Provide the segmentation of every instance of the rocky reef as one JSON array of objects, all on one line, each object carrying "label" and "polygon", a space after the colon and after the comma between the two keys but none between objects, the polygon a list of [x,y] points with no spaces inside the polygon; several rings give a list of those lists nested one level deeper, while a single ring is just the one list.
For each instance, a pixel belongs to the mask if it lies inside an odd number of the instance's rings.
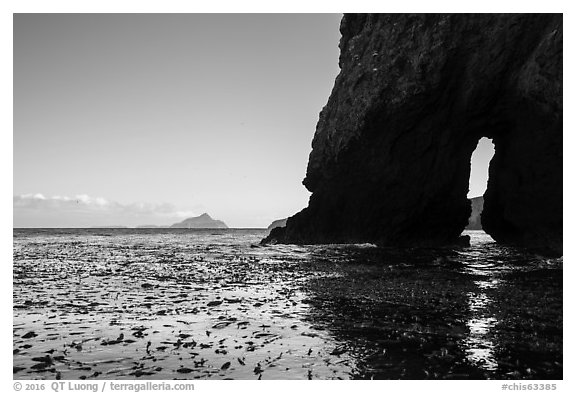
[{"label": "rocky reef", "polygon": [[563,23],[561,14],[415,14],[348,14],[342,18],[339,63],[340,71],[327,104],[320,113],[304,184],[312,193],[308,207],[288,219],[286,227],[274,229],[264,242],[302,243],[336,243],[369,242],[384,246],[435,246],[455,243],[468,222],[472,208],[467,197],[471,155],[481,137],[493,138],[495,153],[490,165],[488,188],[484,196],[483,228],[499,243],[548,248],[562,253],[562,89]]}]

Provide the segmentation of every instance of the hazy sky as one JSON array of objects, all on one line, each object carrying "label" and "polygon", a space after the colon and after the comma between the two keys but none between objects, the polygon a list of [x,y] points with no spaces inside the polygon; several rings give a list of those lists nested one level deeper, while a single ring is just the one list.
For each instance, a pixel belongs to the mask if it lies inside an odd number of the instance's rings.
[{"label": "hazy sky", "polygon": [[82,195],[127,205],[139,202],[150,204],[171,203],[178,211],[207,212],[233,226],[267,226],[271,220],[292,214],[306,206],[309,194],[301,184],[319,111],[326,102],[338,70],[339,14],[284,15],[226,14],[128,15],[98,14],[84,15],[18,14],[14,19],[14,195],[41,194],[46,198]]},{"label": "hazy sky", "polygon": [[[233,227],[265,227],[274,219],[289,216],[306,206],[309,194],[302,185],[318,115],[327,100],[338,71],[339,14],[41,14],[15,14],[14,19],[14,226],[65,226],[166,224],[206,212]],[[470,196],[482,195],[480,176],[477,190],[473,189]]]},{"label": "hazy sky", "polygon": [[489,163],[494,154],[494,146],[492,140],[484,137],[480,139],[476,148],[472,155],[471,162],[471,171],[468,197],[471,198],[483,195],[486,189],[488,178],[488,171]]}]

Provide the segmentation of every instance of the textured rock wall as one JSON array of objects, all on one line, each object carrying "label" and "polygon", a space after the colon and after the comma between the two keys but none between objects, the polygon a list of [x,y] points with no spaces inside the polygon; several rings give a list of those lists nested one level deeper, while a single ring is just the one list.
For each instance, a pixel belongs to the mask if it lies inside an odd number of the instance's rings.
[{"label": "textured rock wall", "polygon": [[489,170],[490,177],[482,220],[484,228],[499,242],[561,247],[562,223],[562,15],[547,14],[369,15],[344,15],[342,20],[339,64],[341,69],[328,102],[321,112],[313,142],[304,184],[312,193],[308,207],[287,220],[286,227],[273,230],[266,241],[305,243],[349,242],[372,242],[380,245],[409,246],[449,244],[455,242],[468,222],[471,207],[467,197],[471,154],[482,135],[493,139],[496,151]]}]

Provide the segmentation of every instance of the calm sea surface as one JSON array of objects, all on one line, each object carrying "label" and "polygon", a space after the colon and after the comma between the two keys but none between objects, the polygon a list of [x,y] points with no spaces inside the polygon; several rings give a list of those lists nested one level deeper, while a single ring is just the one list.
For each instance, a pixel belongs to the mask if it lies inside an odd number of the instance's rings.
[{"label": "calm sea surface", "polygon": [[13,234],[13,366],[15,379],[362,379],[486,379],[562,379],[562,258],[544,258],[495,244],[483,231],[470,231],[472,246],[467,248],[406,250],[380,249],[367,245],[257,246],[267,232],[260,230],[96,229],[14,229]]}]

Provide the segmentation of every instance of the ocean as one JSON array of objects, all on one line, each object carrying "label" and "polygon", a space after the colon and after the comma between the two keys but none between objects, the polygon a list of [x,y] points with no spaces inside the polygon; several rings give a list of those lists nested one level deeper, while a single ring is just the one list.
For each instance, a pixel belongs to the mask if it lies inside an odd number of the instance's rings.
[{"label": "ocean", "polygon": [[15,379],[467,379],[563,379],[562,280],[562,258],[547,258],[496,244],[483,231],[466,231],[471,237],[471,247],[400,250],[379,248],[369,245],[259,245],[267,230],[107,229],[13,229],[13,369]]}]

